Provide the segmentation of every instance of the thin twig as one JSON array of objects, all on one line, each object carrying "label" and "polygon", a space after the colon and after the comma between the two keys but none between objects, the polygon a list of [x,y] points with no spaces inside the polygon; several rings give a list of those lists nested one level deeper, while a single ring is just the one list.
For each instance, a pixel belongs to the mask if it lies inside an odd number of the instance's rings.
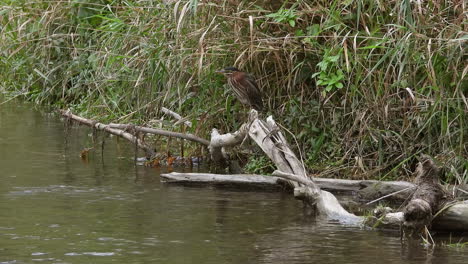
[{"label": "thin twig", "polygon": [[402,192],[405,191],[418,187],[416,186],[410,186],[412,187],[408,187],[404,189],[397,191],[381,197],[375,200],[371,201],[365,204],[368,205],[369,205],[373,203],[381,200],[394,195]]},{"label": "thin twig", "polygon": [[185,118],[184,118],[179,114],[173,111],[168,109],[168,108],[163,107],[162,106],[161,111],[177,120],[176,124],[183,122],[186,126],[191,127],[192,127],[192,123]]},{"label": "thin twig", "polygon": [[[207,140],[199,137],[192,134],[175,132],[161,129],[157,129],[146,127],[138,126],[134,126],[135,130],[146,133],[159,135],[184,139],[194,142],[196,142],[206,146],[209,146],[210,142]],[[124,129],[125,130],[131,128],[132,125],[126,124],[118,124],[112,123],[108,126],[112,128]]]}]

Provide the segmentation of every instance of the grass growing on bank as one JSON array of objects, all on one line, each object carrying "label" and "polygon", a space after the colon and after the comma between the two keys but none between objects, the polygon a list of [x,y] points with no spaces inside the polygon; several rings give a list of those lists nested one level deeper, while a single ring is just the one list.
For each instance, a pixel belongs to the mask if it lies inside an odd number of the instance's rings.
[{"label": "grass growing on bank", "polygon": [[[107,121],[146,123],[161,116],[160,108],[164,106],[190,118],[194,125],[191,132],[207,138],[212,126],[228,132],[236,129],[244,118],[243,108],[223,86],[224,79],[213,72],[218,69],[234,65],[255,75],[265,95],[265,104],[278,121],[295,134],[307,165],[313,173],[349,177],[389,179],[410,177],[418,154],[424,153],[434,156],[446,170],[445,180],[463,182],[468,181],[468,120],[466,46],[468,36],[463,1],[379,1],[369,0],[347,1],[244,1],[236,0],[214,1],[137,1],[84,0],[76,1],[10,1],[1,2],[0,69],[0,86],[12,94],[42,104],[49,104],[59,108],[70,108],[78,114]],[[262,168],[269,168],[260,158],[251,159]]]}]

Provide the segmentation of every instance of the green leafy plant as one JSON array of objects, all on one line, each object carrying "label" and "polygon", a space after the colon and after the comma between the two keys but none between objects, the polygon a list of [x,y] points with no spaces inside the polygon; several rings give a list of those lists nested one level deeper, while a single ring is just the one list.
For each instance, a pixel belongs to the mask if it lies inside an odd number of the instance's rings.
[{"label": "green leafy plant", "polygon": [[280,8],[277,12],[266,15],[266,17],[271,18],[273,18],[275,22],[282,23],[286,23],[290,25],[291,27],[295,27],[296,23],[297,18],[298,20],[298,15],[295,9],[293,8],[290,9]]},{"label": "green leafy plant", "polygon": [[303,40],[303,43],[312,45],[317,43],[317,41],[316,37],[321,33],[321,29],[319,24],[313,24],[307,27],[307,32],[306,36]]},{"label": "green leafy plant", "polygon": [[450,243],[444,245],[447,247],[457,249],[461,249],[468,248],[468,242],[460,242],[456,243]]},{"label": "green leafy plant", "polygon": [[274,171],[275,167],[271,160],[268,158],[264,156],[257,156],[259,157],[255,157],[251,158],[244,168],[247,172],[257,174],[268,174]]},{"label": "green leafy plant", "polygon": [[324,95],[334,90],[343,88],[343,84],[342,82],[345,76],[343,72],[339,66],[339,62],[341,55],[342,50],[340,49],[336,55],[330,55],[331,51],[326,51],[326,52],[321,62],[320,61],[317,65],[320,71],[313,74],[311,78],[317,78],[317,83],[316,81],[317,86],[323,86],[325,87],[322,93]]}]

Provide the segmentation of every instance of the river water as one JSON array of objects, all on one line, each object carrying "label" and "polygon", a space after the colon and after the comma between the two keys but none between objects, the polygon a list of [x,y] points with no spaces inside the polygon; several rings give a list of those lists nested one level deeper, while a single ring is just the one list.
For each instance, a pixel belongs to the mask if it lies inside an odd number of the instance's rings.
[{"label": "river water", "polygon": [[134,166],[134,147],[121,140],[107,137],[103,156],[98,148],[90,152],[88,161],[79,158],[81,149],[93,146],[92,131],[87,127],[73,126],[66,132],[63,121],[55,114],[35,110],[31,104],[13,101],[0,105],[0,263],[246,263],[468,263],[468,250],[440,246],[450,240],[444,236],[435,248],[426,248],[420,244],[410,245],[401,243],[397,232],[383,232],[329,222],[316,221],[303,214],[302,205],[288,194],[269,192],[252,192],[204,187],[185,187],[160,183],[159,174],[167,170]]}]

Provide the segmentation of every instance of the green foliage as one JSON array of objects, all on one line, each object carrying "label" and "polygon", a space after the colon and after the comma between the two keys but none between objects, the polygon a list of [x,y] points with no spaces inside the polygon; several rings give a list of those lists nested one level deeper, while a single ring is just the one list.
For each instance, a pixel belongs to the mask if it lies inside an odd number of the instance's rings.
[{"label": "green foliage", "polygon": [[292,9],[286,9],[282,7],[277,12],[266,15],[266,17],[271,18],[276,22],[279,23],[284,23],[288,24],[292,27],[296,27],[296,21],[298,18],[298,14],[297,14],[295,9],[291,8]]},{"label": "green foliage", "polygon": [[334,91],[334,90],[343,88],[343,81],[345,77],[343,71],[340,67],[340,60],[342,49],[337,52],[337,55],[331,55],[329,50],[326,51],[321,62],[320,61],[317,65],[320,71],[313,74],[312,78],[318,78],[316,85],[325,87],[322,93],[323,97],[328,93]]},{"label": "green foliage", "polygon": [[271,174],[275,169],[275,167],[271,160],[264,156],[253,156],[255,157],[251,157],[245,167],[246,172],[256,174]]},{"label": "green foliage", "polygon": [[[307,26],[307,35],[301,34],[301,36],[305,36],[303,40],[303,42],[310,45],[317,44],[316,37],[319,36],[320,32],[321,32],[320,25],[321,24],[313,24],[309,26]],[[302,31],[303,30],[299,31],[302,32]]]},{"label": "green foliage", "polygon": [[458,249],[463,249],[468,248],[468,242],[459,242],[457,243],[453,243],[445,244],[444,246],[451,248]]},{"label": "green foliage", "polygon": [[457,240],[459,241],[453,241],[453,239],[451,235],[450,236],[448,241],[443,241],[441,244],[441,246],[449,248],[456,250],[462,250],[464,251],[468,249],[468,242],[463,242],[463,237],[459,239]]},{"label": "green foliage", "polygon": [[[227,131],[236,130],[245,119],[244,109],[223,88],[225,80],[214,71],[232,65],[250,72],[257,77],[260,88],[264,91],[265,105],[278,121],[295,135],[301,153],[309,168],[330,171],[339,166],[344,172],[357,171],[364,176],[388,179],[409,177],[419,154],[424,153],[435,157],[446,170],[446,181],[466,182],[468,178],[467,126],[468,122],[466,101],[467,87],[465,50],[467,38],[460,34],[466,26],[463,7],[449,2],[419,6],[413,1],[396,1],[378,2],[369,0],[347,1],[222,1],[218,4],[193,0],[171,1],[143,1],[81,0],[77,1],[4,1],[0,3],[0,89],[39,103],[72,110],[87,117],[110,121],[144,123],[161,118],[160,107],[165,106],[187,117],[196,125],[187,131],[208,138],[212,127]],[[169,129],[174,129],[170,124],[162,123]]]}]

